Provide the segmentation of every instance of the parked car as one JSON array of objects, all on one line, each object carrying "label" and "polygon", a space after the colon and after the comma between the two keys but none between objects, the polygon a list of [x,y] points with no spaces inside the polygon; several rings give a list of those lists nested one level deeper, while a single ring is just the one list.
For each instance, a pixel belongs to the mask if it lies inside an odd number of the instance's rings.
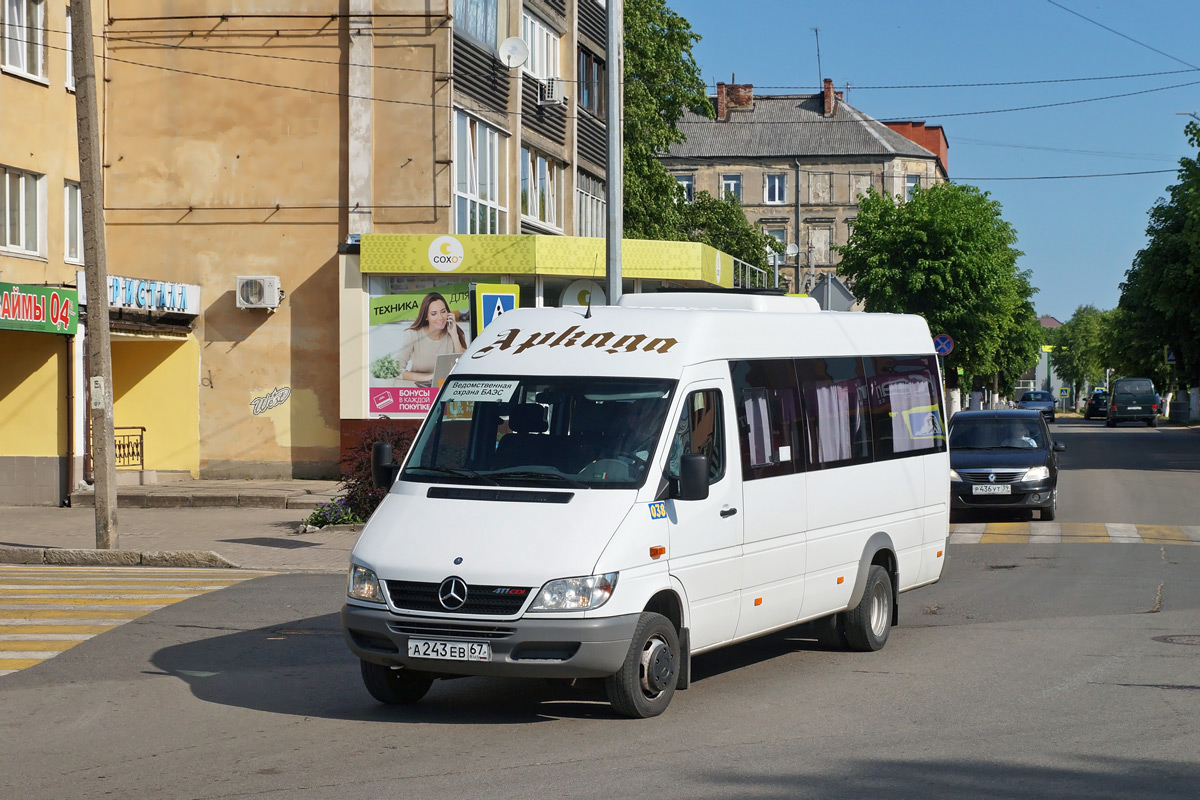
[{"label": "parked car", "polygon": [[1049,391],[1026,391],[1021,397],[1016,408],[1027,410],[1037,410],[1051,422],[1055,422],[1056,401]]},{"label": "parked car", "polygon": [[1111,382],[1111,396],[1106,415],[1106,425],[1113,428],[1118,422],[1131,421],[1143,421],[1151,427],[1156,427],[1160,401],[1152,381],[1148,378],[1122,378]]},{"label": "parked car", "polygon": [[1064,443],[1052,441],[1047,423],[1040,412],[1029,410],[960,411],[951,419],[949,440],[952,513],[966,510],[1005,509],[1037,509],[1040,520],[1054,520],[1057,503],[1058,454],[1066,449]]},{"label": "parked car", "polygon": [[1108,399],[1108,395],[1106,391],[1097,390],[1089,399],[1084,411],[1084,417],[1087,421],[1094,417],[1106,417],[1107,413]]}]

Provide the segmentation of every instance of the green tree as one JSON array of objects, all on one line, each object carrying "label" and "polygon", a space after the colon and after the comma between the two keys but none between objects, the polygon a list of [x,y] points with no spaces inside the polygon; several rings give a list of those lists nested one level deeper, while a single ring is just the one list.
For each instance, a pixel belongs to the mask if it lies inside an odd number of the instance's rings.
[{"label": "green tree", "polygon": [[700,38],[685,19],[670,9],[664,0],[626,0],[624,8],[625,31],[624,146],[624,236],[631,238],[703,242],[757,267],[766,267],[768,247],[777,251],[774,238],[763,234],[748,222],[740,204],[734,197],[715,198],[702,191],[688,204],[681,187],[658,159],[672,146],[686,139],[677,125],[687,111],[710,118],[715,114],[691,49]]},{"label": "green tree", "polygon": [[771,236],[760,232],[749,224],[739,201],[731,195],[722,200],[712,197],[709,193],[702,191],[696,194],[694,201],[681,207],[681,220],[685,239],[706,244],[753,265],[764,268],[768,266],[767,252],[783,253],[783,244]]},{"label": "green tree", "polygon": [[975,186],[944,183],[915,191],[907,201],[870,190],[860,201],[857,220],[848,244],[836,248],[843,256],[837,272],[851,280],[855,295],[862,300],[867,311],[921,314],[935,333],[948,333],[955,341],[955,349],[944,361],[952,381],[957,367],[970,376],[1000,376],[1008,389],[1037,359],[1042,339],[1031,299],[1034,292],[1028,272],[1017,270],[1016,232],[1001,216],[1001,205]]},{"label": "green tree", "polygon": [[1054,348],[1050,356],[1051,365],[1060,378],[1071,385],[1077,397],[1085,384],[1097,385],[1104,382],[1106,361],[1106,314],[1091,304],[1078,306],[1073,315],[1055,334]]}]

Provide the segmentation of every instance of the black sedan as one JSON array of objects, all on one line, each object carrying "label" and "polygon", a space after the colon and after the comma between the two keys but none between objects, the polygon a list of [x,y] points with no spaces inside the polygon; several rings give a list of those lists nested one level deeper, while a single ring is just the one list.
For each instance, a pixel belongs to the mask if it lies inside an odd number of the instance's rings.
[{"label": "black sedan", "polygon": [[1085,420],[1089,420],[1094,417],[1105,418],[1107,414],[1108,400],[1108,396],[1106,392],[1095,392],[1089,398],[1084,411],[1084,416]]},{"label": "black sedan", "polygon": [[1064,445],[1051,439],[1048,425],[1040,412],[1027,410],[962,411],[953,416],[950,427],[951,511],[995,509],[1023,509],[1038,510],[1040,520],[1054,520],[1057,503],[1058,453],[1066,450]]}]

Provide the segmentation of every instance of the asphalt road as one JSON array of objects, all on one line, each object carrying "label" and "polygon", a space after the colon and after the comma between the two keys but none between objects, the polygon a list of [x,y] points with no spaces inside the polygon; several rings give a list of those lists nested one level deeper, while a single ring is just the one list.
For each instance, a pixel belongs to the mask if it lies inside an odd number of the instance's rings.
[{"label": "asphalt road", "polygon": [[[613,714],[596,682],[575,684],[491,679],[445,680],[414,708],[379,707],[361,685],[355,660],[341,641],[336,614],[345,588],[342,576],[290,574],[254,579],[155,611],[85,642],[35,667],[0,678],[0,797],[311,798],[621,797],[758,798],[1177,798],[1197,796],[1200,776],[1200,547],[1111,544],[951,545],[942,582],[902,596],[900,622],[883,651],[867,654],[822,651],[800,628],[696,658],[694,684],[658,719],[629,721]],[[1148,463],[1187,463],[1185,433],[1059,424],[1070,457],[1091,464],[1125,441]],[[1179,472],[1191,497],[1200,489],[1200,472],[1182,465],[1172,470],[1131,468],[1151,483]],[[1130,493],[1138,523],[1154,511],[1142,493]]]}]

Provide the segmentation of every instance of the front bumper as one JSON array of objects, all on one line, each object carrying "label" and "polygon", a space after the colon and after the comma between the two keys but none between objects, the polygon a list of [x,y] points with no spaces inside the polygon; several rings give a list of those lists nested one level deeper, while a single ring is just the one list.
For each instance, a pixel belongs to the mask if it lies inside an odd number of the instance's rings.
[{"label": "front bumper", "polygon": [[[347,603],[342,607],[341,620],[344,636],[351,650],[363,660],[381,665],[402,667],[440,674],[554,678],[599,678],[614,674],[625,660],[639,618],[639,614],[587,619],[522,619],[498,622],[484,620],[406,615]],[[491,660],[484,662],[454,661],[437,659],[411,658],[407,655],[409,637],[449,641],[488,641],[491,646]]]},{"label": "front bumper", "polygon": [[951,482],[951,509],[1033,509],[1050,507],[1053,503],[1054,483],[1048,480],[1032,482],[1019,482],[1011,484],[1011,495],[972,495],[972,484],[967,482]]}]

